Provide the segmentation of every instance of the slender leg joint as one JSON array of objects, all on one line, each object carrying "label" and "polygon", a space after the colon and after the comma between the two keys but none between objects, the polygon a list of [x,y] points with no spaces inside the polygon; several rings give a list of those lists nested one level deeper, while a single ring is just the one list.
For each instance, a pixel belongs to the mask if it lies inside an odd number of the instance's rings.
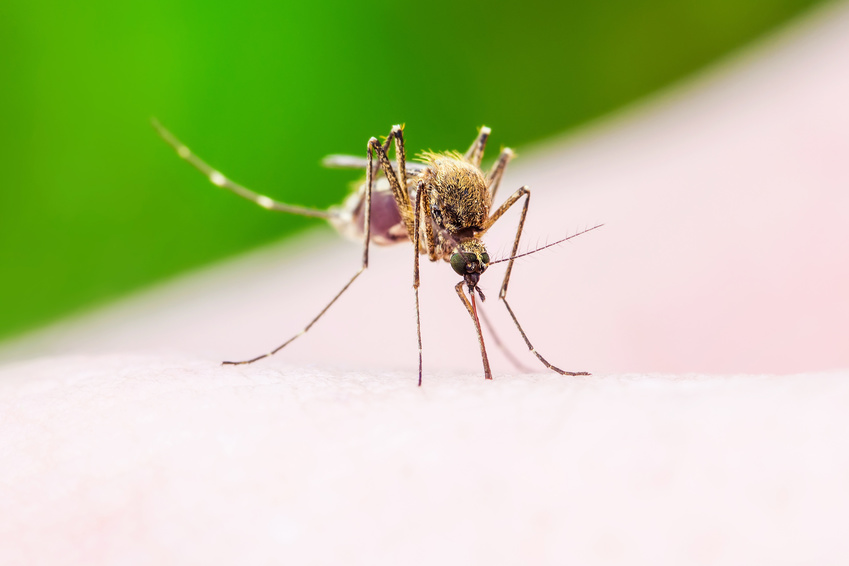
[{"label": "slender leg joint", "polygon": [[463,287],[466,281],[461,281],[455,286],[455,290],[466,308],[472,319],[474,324],[478,339],[484,368],[485,379],[492,379],[492,376],[479,321],[478,319],[474,293],[470,290],[469,292],[471,301],[466,296]]}]

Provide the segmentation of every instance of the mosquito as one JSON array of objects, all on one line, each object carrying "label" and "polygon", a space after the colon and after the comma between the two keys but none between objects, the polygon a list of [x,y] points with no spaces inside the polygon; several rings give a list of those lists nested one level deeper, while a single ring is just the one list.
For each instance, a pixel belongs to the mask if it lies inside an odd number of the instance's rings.
[{"label": "mosquito", "polygon": [[[594,226],[542,247],[520,254],[518,248],[529,205],[530,189],[523,185],[492,212],[492,204],[506,167],[515,153],[505,147],[487,173],[480,167],[491,130],[483,126],[465,154],[454,151],[422,153],[420,161],[407,162],[402,125],[394,125],[382,144],[375,136],[369,139],[365,158],[346,155],[329,155],[322,163],[328,167],[365,169],[366,179],[340,205],[321,210],[283,203],[239,185],[210,166],[154,119],[152,123],[159,134],[181,157],[207,177],[212,184],[230,191],[266,209],[326,220],[344,236],[363,241],[362,263],[359,269],[323,309],[299,332],[271,351],[243,361],[224,361],[229,365],[249,364],[275,354],[309,330],[368,267],[370,244],[383,245],[411,242],[414,252],[413,271],[418,349],[418,386],[422,385],[422,346],[419,298],[419,257],[426,254],[432,263],[443,259],[463,279],[455,285],[455,291],[472,319],[479,344],[485,379],[493,379],[479,319],[476,294],[482,302],[486,299],[478,284],[481,276],[490,265],[508,261],[499,296],[529,350],[549,369],[562,375],[582,376],[590,373],[565,371],[553,365],[534,348],[506,298],[513,265],[516,259],[555,245],[600,227]],[[510,257],[492,261],[481,238],[520,199],[524,199]],[[389,152],[394,141],[395,168],[389,158]]]}]

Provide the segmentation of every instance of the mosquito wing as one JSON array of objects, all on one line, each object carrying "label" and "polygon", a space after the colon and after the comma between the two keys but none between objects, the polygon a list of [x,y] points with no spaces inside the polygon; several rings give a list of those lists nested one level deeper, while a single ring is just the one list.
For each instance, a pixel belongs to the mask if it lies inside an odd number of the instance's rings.
[{"label": "mosquito wing", "polygon": [[[349,155],[328,155],[322,161],[323,166],[330,168],[367,169],[367,158]],[[428,165],[415,162],[406,162],[406,173],[415,175],[424,169]]]}]

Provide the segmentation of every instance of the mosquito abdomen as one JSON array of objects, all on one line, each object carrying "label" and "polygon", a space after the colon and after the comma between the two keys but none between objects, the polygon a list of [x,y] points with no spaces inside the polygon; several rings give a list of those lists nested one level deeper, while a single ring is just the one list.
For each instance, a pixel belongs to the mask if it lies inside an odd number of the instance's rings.
[{"label": "mosquito abdomen", "polygon": [[[400,213],[394,196],[388,183],[383,177],[375,181],[375,186],[372,191],[370,242],[380,245],[389,245],[409,240],[406,228]],[[331,224],[344,236],[354,241],[361,242],[364,236],[365,216],[365,186],[363,185],[350,195],[342,205],[335,209],[337,216],[331,220]]]}]

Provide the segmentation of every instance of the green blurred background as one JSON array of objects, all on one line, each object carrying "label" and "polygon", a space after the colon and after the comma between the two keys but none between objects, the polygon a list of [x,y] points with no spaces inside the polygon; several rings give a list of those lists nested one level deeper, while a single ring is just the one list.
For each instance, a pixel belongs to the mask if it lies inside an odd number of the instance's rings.
[{"label": "green blurred background", "polygon": [[102,0],[82,2],[4,0],[0,5],[0,164],[3,174],[0,195],[0,339],[189,269],[284,236],[317,222],[269,213],[215,188],[174,154],[154,133],[148,121],[154,115],[206,160],[235,180],[284,201],[323,207],[341,200],[354,173],[320,169],[319,160],[327,153],[363,154],[368,137],[386,135],[392,123],[406,122],[409,150],[464,148],[482,123],[494,128],[494,144],[517,147],[581,124],[680,79],[815,4],[814,0],[655,0],[481,2],[440,0],[423,3],[373,1],[275,2],[248,0],[237,3],[178,0],[116,3]]}]

